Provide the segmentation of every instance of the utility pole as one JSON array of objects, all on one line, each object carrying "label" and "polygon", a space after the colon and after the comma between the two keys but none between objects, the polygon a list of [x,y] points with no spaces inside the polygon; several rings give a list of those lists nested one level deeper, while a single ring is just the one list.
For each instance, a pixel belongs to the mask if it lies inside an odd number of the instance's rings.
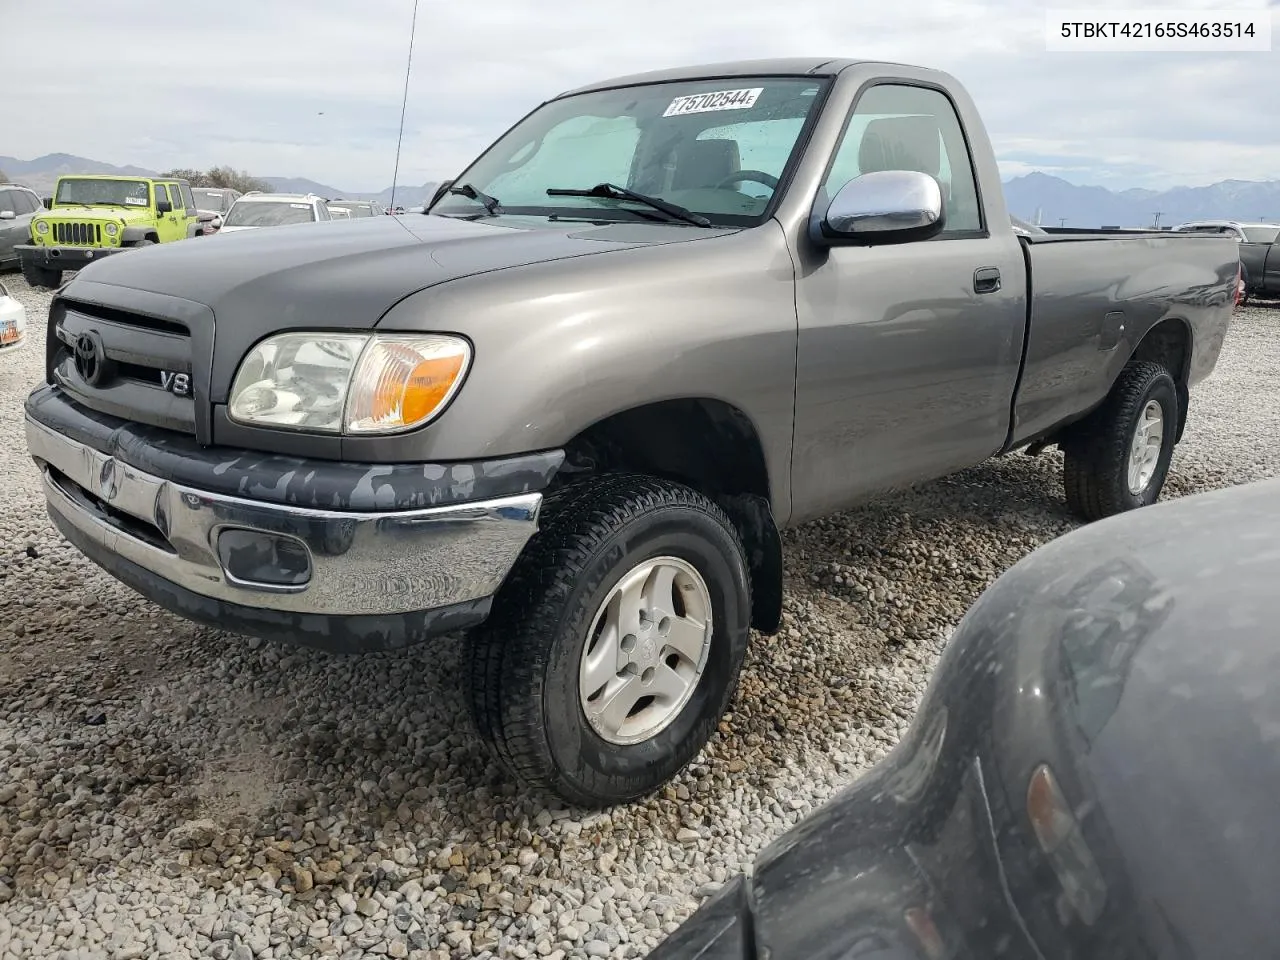
[{"label": "utility pole", "polygon": [[1158,211],[1154,213],[1153,229],[1159,230],[1159,222],[1162,215],[1162,211]]},{"label": "utility pole", "polygon": [[1059,218],[1059,223],[1060,227],[1064,227],[1067,219],[1068,218],[1062,217]]}]

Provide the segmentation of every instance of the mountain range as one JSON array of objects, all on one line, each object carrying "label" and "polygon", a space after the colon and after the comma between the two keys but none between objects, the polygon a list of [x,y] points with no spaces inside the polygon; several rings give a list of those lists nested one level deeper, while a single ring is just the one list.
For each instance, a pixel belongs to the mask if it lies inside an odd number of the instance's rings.
[{"label": "mountain range", "polygon": [[[58,152],[27,161],[7,156],[0,156],[0,170],[12,181],[21,183],[42,195],[50,194],[59,175],[71,174],[112,174],[124,176],[155,176],[158,172],[135,166],[118,166],[91,159]],[[276,190],[282,192],[312,193],[331,199],[343,198],[376,200],[388,206],[393,192],[391,186],[375,193],[342,190],[310,179],[293,177],[261,177]],[[434,193],[437,183],[430,182],[419,185],[399,184],[395,187],[395,204],[402,207],[420,206]]]},{"label": "mountain range", "polygon": [[[1214,218],[1249,220],[1280,220],[1280,180],[1258,181],[1228,180],[1202,187],[1177,187],[1162,191],[1136,188],[1116,191],[1096,186],[1078,185],[1048,174],[1035,172],[1004,181],[1004,188],[1009,212],[1025,220],[1049,226],[1097,227],[1104,226],[1150,227],[1159,215],[1159,225],[1171,225],[1184,220]],[[0,171],[43,194],[50,192],[58,175],[73,173],[91,173],[146,176],[154,173],[136,166],[119,166],[67,154],[50,154],[28,162],[0,155]],[[389,205],[392,191],[390,187],[376,193],[346,191],[305,178],[289,177],[262,177],[282,192],[311,192],[328,198],[373,199]],[[435,191],[436,183],[395,186],[395,203],[406,208],[420,205]]]}]

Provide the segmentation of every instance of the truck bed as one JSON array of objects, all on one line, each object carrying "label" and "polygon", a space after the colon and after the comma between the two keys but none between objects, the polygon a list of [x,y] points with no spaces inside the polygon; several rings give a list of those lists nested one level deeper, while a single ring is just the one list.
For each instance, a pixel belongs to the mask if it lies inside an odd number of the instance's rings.
[{"label": "truck bed", "polygon": [[1027,317],[1023,371],[1013,403],[1008,449],[1014,449],[1047,435],[1100,404],[1138,343],[1158,324],[1173,321],[1179,337],[1189,334],[1193,347],[1187,360],[1189,385],[1207,377],[1215,365],[1233,311],[1238,259],[1235,241],[1222,237],[1154,231],[1099,230],[1021,236],[1028,275]]}]

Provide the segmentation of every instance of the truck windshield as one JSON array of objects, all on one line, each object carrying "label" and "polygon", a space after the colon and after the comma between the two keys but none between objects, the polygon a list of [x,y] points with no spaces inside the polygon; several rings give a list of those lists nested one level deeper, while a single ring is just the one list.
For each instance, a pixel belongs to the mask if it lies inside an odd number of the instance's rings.
[{"label": "truck windshield", "polygon": [[311,222],[316,218],[311,204],[280,201],[243,201],[235,203],[224,221],[224,226],[272,226]]},{"label": "truck windshield", "polygon": [[229,195],[225,192],[203,188],[193,188],[192,192],[197,208],[218,212],[225,212],[229,206],[228,201]]},{"label": "truck windshield", "polygon": [[1246,240],[1253,243],[1270,244],[1275,242],[1280,232],[1280,226],[1272,227],[1256,227],[1252,226],[1243,228]]},{"label": "truck windshield", "polygon": [[71,179],[59,180],[54,204],[80,204],[149,207],[149,184],[142,180],[92,179]]},{"label": "truck windshield", "polygon": [[[653,83],[584,93],[555,100],[536,110],[497,141],[456,179],[500,201],[500,215],[511,214],[617,220],[660,220],[671,223],[671,218],[626,198],[606,196],[548,196],[548,189],[589,189],[606,182],[698,213],[717,225],[748,226],[761,222],[771,211],[773,199],[794,160],[806,125],[814,115],[826,81],[808,77],[738,77],[729,79]],[[485,206],[472,197],[447,193],[429,209],[435,215],[484,216]]]}]

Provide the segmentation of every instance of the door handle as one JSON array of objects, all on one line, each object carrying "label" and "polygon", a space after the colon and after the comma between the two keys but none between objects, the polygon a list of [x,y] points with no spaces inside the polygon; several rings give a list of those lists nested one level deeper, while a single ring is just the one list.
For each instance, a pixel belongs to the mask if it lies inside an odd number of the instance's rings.
[{"label": "door handle", "polygon": [[983,267],[975,270],[973,277],[973,288],[975,293],[982,294],[995,292],[1001,290],[1001,275],[999,269],[995,267]]}]

